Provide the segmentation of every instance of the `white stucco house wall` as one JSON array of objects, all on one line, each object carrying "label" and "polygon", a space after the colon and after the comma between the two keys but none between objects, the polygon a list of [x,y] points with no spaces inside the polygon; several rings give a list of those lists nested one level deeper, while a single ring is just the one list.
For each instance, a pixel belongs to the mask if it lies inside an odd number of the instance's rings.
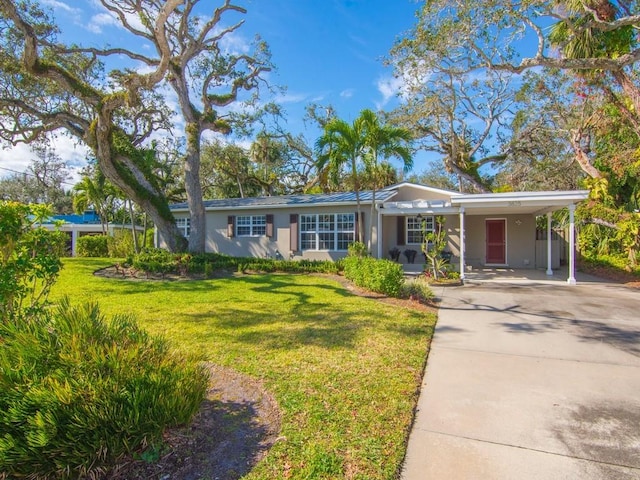
[{"label": "white stucco house wall", "polygon": [[[575,283],[575,278],[573,214],[576,204],[588,197],[588,191],[515,192],[482,194],[466,194],[405,182],[375,192],[374,215],[370,214],[373,196],[371,191],[360,192],[361,213],[364,226],[364,242],[369,246],[372,256],[387,259],[392,249],[417,251],[416,264],[425,262],[421,252],[421,226],[423,221],[429,226],[434,225],[436,215],[444,217],[451,262],[458,268],[462,277],[469,268],[477,267],[544,268],[549,275],[559,264],[559,256],[551,234],[547,235],[546,253],[536,240],[536,217],[545,216],[550,234],[552,211],[569,208],[571,222],[569,238],[569,283]],[[273,257],[289,259],[338,259],[347,255],[347,246],[358,237],[357,205],[355,192],[211,200],[205,201],[206,219],[206,250],[236,256]],[[170,206],[178,225],[185,236],[189,235],[190,223],[188,207],[183,203]],[[401,254],[399,260],[409,268],[409,259]],[[164,246],[164,240],[158,237],[158,246]]]}]

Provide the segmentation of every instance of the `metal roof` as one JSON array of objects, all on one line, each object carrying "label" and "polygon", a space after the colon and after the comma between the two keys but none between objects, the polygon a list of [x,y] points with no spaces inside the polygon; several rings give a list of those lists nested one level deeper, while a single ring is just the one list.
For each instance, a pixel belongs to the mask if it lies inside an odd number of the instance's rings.
[{"label": "metal roof", "polygon": [[[340,193],[287,195],[281,196],[240,198],[224,199],[204,200],[204,206],[206,210],[223,210],[233,208],[282,208],[296,206],[341,205],[356,204],[356,196],[355,192],[338,192]],[[379,190],[375,192],[376,199],[376,203],[385,201],[393,197],[398,192],[394,191]],[[371,203],[373,196],[373,191],[362,191],[359,194],[361,203]],[[176,211],[187,210],[188,206],[186,202],[170,205],[170,209]]]}]

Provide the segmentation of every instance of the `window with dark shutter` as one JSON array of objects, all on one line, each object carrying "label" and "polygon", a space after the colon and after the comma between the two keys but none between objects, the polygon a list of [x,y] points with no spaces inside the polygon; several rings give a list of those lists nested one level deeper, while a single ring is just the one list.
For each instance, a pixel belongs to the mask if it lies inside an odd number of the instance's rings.
[{"label": "window with dark shutter", "polygon": [[269,238],[273,238],[274,234],[274,216],[271,214],[267,214],[266,217],[266,236]]},{"label": "window with dark shutter", "polygon": [[299,249],[298,242],[299,238],[298,229],[298,214],[290,214],[290,250],[293,252],[297,252]]},{"label": "window with dark shutter", "polygon": [[234,237],[235,223],[235,216],[228,216],[227,232],[227,236],[230,238]]}]

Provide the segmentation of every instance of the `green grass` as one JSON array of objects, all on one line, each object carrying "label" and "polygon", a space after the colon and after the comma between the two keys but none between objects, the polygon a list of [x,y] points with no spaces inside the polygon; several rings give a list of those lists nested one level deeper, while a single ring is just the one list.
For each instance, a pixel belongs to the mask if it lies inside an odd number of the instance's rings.
[{"label": "green grass", "polygon": [[163,334],[178,349],[197,354],[202,358],[262,379],[276,398],[283,413],[281,436],[285,439],[276,443],[267,456],[246,478],[251,479],[321,479],[325,478],[392,479],[397,477],[405,452],[406,442],[435,319],[434,315],[390,305],[352,295],[336,282],[323,277],[302,275],[251,275],[201,281],[124,281],[93,276],[92,272],[114,261],[97,259],[68,259],[51,296],[53,300],[68,294],[74,302],[97,300],[105,314],[133,313],[144,328],[155,334]]}]

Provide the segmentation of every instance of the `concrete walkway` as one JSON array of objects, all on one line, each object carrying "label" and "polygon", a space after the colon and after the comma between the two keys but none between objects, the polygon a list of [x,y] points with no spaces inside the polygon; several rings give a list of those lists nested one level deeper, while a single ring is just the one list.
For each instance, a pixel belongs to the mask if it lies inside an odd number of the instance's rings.
[{"label": "concrete walkway", "polygon": [[443,479],[521,480],[562,479],[640,479],[640,291],[600,282],[592,277],[578,276],[578,286],[566,286],[566,277],[533,279],[517,272],[490,276],[493,281],[471,276],[464,287],[446,287],[435,293],[441,297],[439,316],[402,474],[402,480]]}]

